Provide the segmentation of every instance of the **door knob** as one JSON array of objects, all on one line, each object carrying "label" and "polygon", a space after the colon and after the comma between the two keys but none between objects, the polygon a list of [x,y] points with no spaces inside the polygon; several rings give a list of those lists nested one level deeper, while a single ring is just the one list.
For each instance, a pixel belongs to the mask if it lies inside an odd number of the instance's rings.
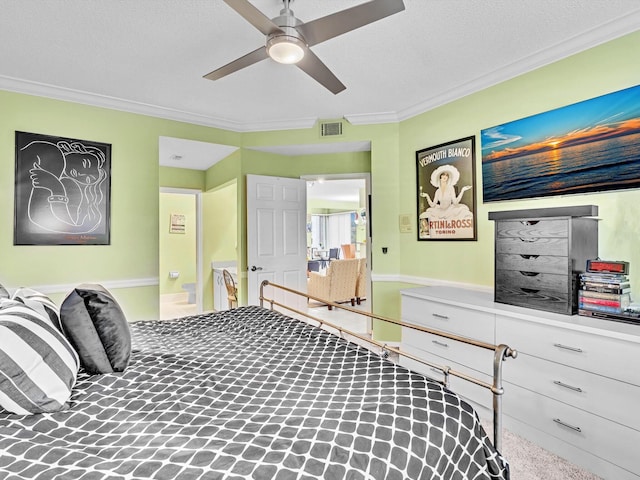
[{"label": "door knob", "polygon": [[260,267],[252,266],[251,269],[251,271],[255,271],[254,272],[258,270],[262,270],[264,268]]}]

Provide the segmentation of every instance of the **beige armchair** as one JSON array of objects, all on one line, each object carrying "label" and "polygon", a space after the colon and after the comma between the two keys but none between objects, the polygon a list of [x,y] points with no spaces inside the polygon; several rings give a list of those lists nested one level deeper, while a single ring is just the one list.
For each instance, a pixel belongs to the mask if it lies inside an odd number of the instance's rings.
[{"label": "beige armchair", "polygon": [[[308,294],[335,303],[350,301],[353,306],[355,303],[355,296],[359,259],[346,259],[344,260],[334,260],[330,262],[325,275],[320,274],[316,272],[310,272],[308,282]],[[332,309],[331,304],[327,308]]]},{"label": "beige armchair", "polygon": [[359,258],[358,261],[358,274],[356,282],[355,296],[357,304],[360,305],[362,300],[366,299],[367,291],[367,275],[366,258]]}]

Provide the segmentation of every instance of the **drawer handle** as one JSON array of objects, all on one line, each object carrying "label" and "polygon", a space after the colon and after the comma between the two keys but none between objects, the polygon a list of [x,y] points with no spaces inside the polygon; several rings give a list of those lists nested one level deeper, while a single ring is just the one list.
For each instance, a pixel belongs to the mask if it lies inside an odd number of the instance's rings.
[{"label": "drawer handle", "polygon": [[432,313],[432,316],[441,319],[448,320],[449,318],[448,316],[436,313]]},{"label": "drawer handle", "polygon": [[563,426],[571,429],[577,432],[582,432],[581,428],[579,427],[568,424],[559,419],[555,418],[554,417],[553,421]]},{"label": "drawer handle", "polygon": [[432,340],[432,342],[433,344],[447,348],[448,348],[448,344],[436,340]]},{"label": "drawer handle", "polygon": [[524,293],[531,294],[536,294],[541,290],[528,288],[523,287],[521,287],[521,289]]},{"label": "drawer handle", "polygon": [[538,255],[527,255],[521,254],[520,256],[524,259],[528,260],[531,259],[536,259],[540,256]]},{"label": "drawer handle", "polygon": [[575,387],[556,380],[553,383],[559,386],[578,392],[581,393],[584,391],[579,387]]},{"label": "drawer handle", "polygon": [[537,238],[527,238],[519,237],[519,238],[521,242],[530,243],[536,242],[539,239]]},{"label": "drawer handle", "polygon": [[553,345],[558,348],[559,348],[576,352],[581,353],[584,351],[581,348],[568,346],[562,344],[556,343],[553,344]]},{"label": "drawer handle", "polygon": [[525,220],[524,220],[520,222],[520,223],[526,226],[530,226],[535,225],[539,223],[539,221]]},{"label": "drawer handle", "polygon": [[536,276],[540,274],[540,272],[534,272],[524,271],[520,271],[520,274],[524,276],[531,277],[532,277]]}]

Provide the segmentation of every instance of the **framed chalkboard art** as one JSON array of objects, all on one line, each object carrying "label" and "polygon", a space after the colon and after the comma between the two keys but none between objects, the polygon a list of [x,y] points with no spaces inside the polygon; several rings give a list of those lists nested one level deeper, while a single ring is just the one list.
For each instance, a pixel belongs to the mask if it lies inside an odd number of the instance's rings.
[{"label": "framed chalkboard art", "polygon": [[14,245],[108,245],[110,241],[110,210],[111,144],[16,131]]},{"label": "framed chalkboard art", "polygon": [[435,240],[477,240],[475,188],[475,137],[471,136],[420,150],[416,152],[416,160],[418,237],[418,241]]}]

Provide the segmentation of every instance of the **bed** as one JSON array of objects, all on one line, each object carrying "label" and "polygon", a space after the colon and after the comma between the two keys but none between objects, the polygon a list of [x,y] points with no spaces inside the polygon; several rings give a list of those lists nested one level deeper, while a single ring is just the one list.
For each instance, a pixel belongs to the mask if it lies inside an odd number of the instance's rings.
[{"label": "bed", "polygon": [[132,346],[130,359],[124,371],[92,375],[80,369],[66,410],[22,416],[0,410],[0,479],[163,479],[194,480],[227,479],[509,479],[508,463],[494,447],[471,406],[442,385],[393,363],[377,353],[333,334],[327,330],[265,307],[249,306],[227,311],[186,317],[168,321],[141,321],[130,324]]}]

